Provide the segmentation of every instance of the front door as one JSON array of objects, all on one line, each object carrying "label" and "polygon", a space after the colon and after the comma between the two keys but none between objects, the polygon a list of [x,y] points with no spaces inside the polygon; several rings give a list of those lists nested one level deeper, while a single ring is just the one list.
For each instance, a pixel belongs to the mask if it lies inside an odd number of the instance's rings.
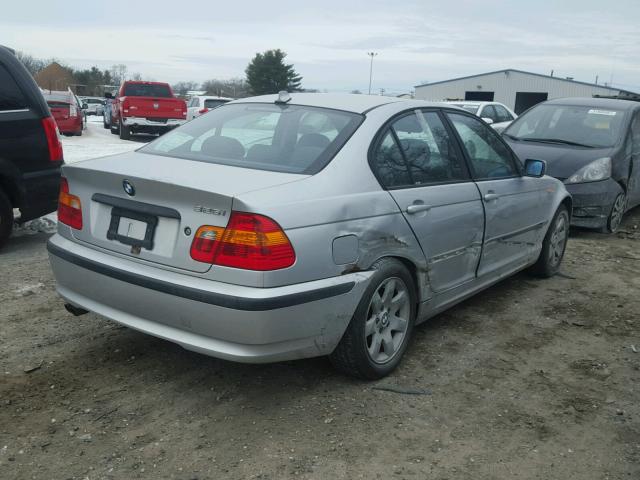
[{"label": "front door", "polygon": [[528,264],[537,252],[537,247],[546,226],[544,215],[548,210],[539,204],[543,201],[542,184],[539,179],[522,176],[518,161],[499,136],[483,122],[471,115],[449,112],[448,116],[459,136],[467,155],[474,179],[479,190],[484,206],[486,222],[482,253],[478,273],[479,277],[501,269],[509,271]]},{"label": "front door", "polygon": [[372,166],[377,177],[395,200],[419,242],[427,259],[430,288],[437,293],[457,286],[475,278],[481,250],[484,224],[484,214],[479,192],[471,179],[463,157],[439,114],[434,110],[415,110],[401,116],[389,126],[382,136],[374,152]]}]

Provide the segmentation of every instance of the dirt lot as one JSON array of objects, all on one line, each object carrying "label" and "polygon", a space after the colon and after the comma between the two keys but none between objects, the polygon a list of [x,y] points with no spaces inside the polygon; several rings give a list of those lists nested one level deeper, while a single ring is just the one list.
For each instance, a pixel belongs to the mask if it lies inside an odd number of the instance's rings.
[{"label": "dirt lot", "polygon": [[[75,318],[66,312],[56,294],[45,251],[46,233],[15,237],[0,255],[0,479],[245,479],[249,478],[374,479],[640,479],[640,208],[628,217],[623,233],[609,237],[585,231],[573,231],[562,275],[544,281],[521,274],[492,288],[417,329],[416,337],[401,367],[390,378],[374,383],[355,381],[336,374],[325,359],[257,366],[234,364],[185,351],[176,345],[129,330],[91,314]],[[422,392],[414,395],[376,389],[390,386]]]}]

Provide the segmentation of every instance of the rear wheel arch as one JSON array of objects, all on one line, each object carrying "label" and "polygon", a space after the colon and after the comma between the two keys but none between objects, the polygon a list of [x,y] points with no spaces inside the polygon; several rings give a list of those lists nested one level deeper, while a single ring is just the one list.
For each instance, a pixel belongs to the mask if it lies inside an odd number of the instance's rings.
[{"label": "rear wheel arch", "polygon": [[371,269],[375,264],[385,259],[390,259],[395,260],[403,264],[409,272],[413,281],[418,304],[422,299],[422,286],[425,284],[426,280],[421,280],[421,277],[426,277],[426,271],[421,275],[421,269],[416,263],[416,262],[406,257],[394,255],[384,255],[377,258],[368,265],[366,269]]}]

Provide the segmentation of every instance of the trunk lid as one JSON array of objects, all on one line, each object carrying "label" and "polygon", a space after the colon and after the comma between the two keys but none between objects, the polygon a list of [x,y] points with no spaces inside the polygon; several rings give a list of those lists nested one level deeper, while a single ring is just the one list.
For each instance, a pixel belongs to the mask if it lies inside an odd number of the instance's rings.
[{"label": "trunk lid", "polygon": [[52,115],[56,120],[68,120],[70,115],[70,104],[62,102],[54,102],[51,101],[47,102]]},{"label": "trunk lid", "polygon": [[128,96],[123,99],[123,111],[125,116],[131,116],[148,118],[167,119],[185,119],[186,105],[184,101],[176,98],[162,98],[148,97]]},{"label": "trunk lid", "polygon": [[[84,229],[71,231],[76,239],[140,260],[199,273],[208,271],[212,265],[194,261],[190,256],[190,247],[196,230],[203,225],[226,227],[235,196],[245,192],[266,188],[306,178],[302,175],[248,169],[135,152],[76,163],[64,167],[63,174],[69,182],[70,192],[81,199]],[[126,185],[131,187],[128,194],[125,190]],[[190,234],[184,233],[188,227]]]}]

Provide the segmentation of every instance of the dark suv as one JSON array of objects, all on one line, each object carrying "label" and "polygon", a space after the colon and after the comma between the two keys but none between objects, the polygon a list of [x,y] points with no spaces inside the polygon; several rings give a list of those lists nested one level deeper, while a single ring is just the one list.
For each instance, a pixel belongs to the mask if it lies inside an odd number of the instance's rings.
[{"label": "dark suv", "polygon": [[11,232],[14,220],[13,209],[18,208],[21,214],[18,222],[24,222],[41,216],[56,210],[60,178],[60,168],[63,163],[63,153],[55,121],[51,114],[40,90],[29,73],[10,49],[0,46],[0,247],[5,243]]}]

